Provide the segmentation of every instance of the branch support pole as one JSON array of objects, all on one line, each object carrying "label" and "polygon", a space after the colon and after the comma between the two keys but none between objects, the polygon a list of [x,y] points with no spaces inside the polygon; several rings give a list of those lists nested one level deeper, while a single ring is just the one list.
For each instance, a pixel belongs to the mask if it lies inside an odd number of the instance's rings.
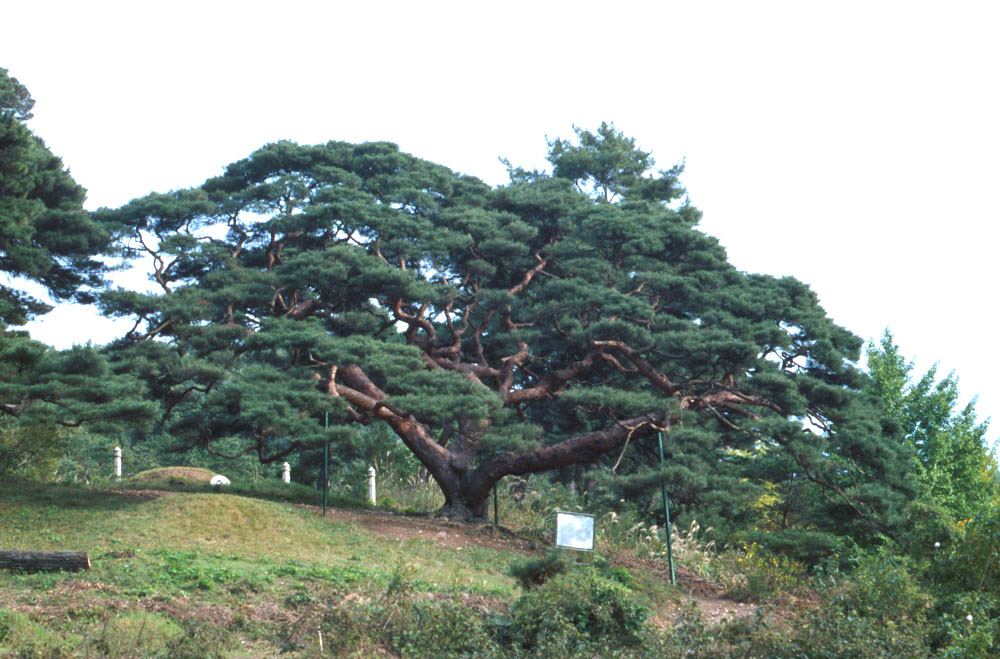
[{"label": "branch support pole", "polygon": [[[666,524],[666,533],[671,584],[676,586],[676,581],[674,563],[672,549],[672,534],[667,491],[665,481],[661,479],[661,486]],[[662,432],[658,432],[659,456],[661,470],[664,463],[664,456],[662,440]]]},{"label": "branch support pole", "polygon": [[[327,513],[329,482],[328,467],[329,469],[329,441],[326,441],[324,449],[323,478],[323,516],[325,517]],[[328,412],[325,414],[324,429],[328,431],[329,416]]]}]

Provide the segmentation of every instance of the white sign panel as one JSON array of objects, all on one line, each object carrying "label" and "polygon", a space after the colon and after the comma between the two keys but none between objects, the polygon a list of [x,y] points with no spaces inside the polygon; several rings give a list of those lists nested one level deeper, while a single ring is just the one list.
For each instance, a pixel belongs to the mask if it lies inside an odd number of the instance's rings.
[{"label": "white sign panel", "polygon": [[556,511],[556,546],[564,548],[586,551],[594,551],[594,515]]}]

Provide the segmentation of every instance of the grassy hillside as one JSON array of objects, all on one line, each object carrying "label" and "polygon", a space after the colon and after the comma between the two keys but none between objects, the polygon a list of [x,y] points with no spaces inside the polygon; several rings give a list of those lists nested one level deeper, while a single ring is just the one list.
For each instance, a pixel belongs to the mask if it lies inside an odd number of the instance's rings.
[{"label": "grassy hillside", "polygon": [[[493,547],[459,528],[430,526],[425,520],[400,520],[412,529],[408,537],[379,531],[339,510],[323,519],[314,509],[221,493],[179,493],[159,496],[133,491],[111,492],[17,482],[0,486],[0,549],[88,551],[94,567],[88,572],[26,575],[0,573],[0,610],[0,654],[24,652],[29,656],[97,655],[113,652],[111,636],[131,633],[117,627],[136,627],[156,645],[134,656],[162,653],[174,655],[207,651],[236,656],[269,656],[283,650],[318,653],[321,624],[312,614],[345,597],[358,602],[385,600],[396,595],[445,597],[492,607],[516,596],[516,584],[505,572],[517,552]],[[395,516],[376,512],[374,522],[390,527]],[[124,612],[137,618],[122,623]]]},{"label": "grassy hillside", "polygon": [[661,535],[653,528],[610,513],[599,520],[598,554],[548,554],[550,511],[530,503],[506,509],[507,519],[518,533],[356,506],[331,508],[325,518],[314,504],[316,491],[294,486],[215,490],[200,482],[171,483],[175,491],[154,490],[142,483],[123,489],[107,490],[27,482],[0,483],[0,549],[87,551],[93,568],[81,573],[24,574],[0,571],[0,657],[266,657],[369,656],[678,657],[927,656],[927,598],[916,589],[904,566],[876,555],[864,560],[849,581],[838,576],[810,581],[796,565],[753,546],[719,552],[699,542],[696,528],[674,536],[680,587],[667,585]]}]

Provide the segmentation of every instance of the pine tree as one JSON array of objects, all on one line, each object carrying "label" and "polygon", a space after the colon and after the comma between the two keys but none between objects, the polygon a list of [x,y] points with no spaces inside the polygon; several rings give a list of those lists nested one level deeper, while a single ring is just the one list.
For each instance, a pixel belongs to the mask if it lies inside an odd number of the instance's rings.
[{"label": "pine tree", "polygon": [[[61,162],[24,124],[34,103],[25,87],[0,67],[0,270],[15,280],[20,278],[41,284],[56,300],[95,301],[91,287],[101,286],[104,267],[94,256],[106,247],[109,235],[83,211],[84,190],[72,178]],[[46,312],[51,307],[36,299],[8,280],[0,285],[0,323],[22,325],[30,316]]]},{"label": "pine tree", "polygon": [[150,416],[155,404],[141,400],[141,384],[113,372],[109,360],[91,348],[80,347],[61,353],[31,339],[27,332],[10,328],[48,311],[51,306],[29,294],[19,284],[25,281],[41,285],[54,299],[93,303],[97,287],[103,286],[104,265],[95,257],[108,247],[110,234],[83,209],[84,189],[75,182],[57,157],[26,127],[34,102],[27,89],[0,67],[0,269],[6,276],[0,287],[0,413],[28,424],[51,424],[72,426],[115,419],[139,420]]},{"label": "pine tree", "polygon": [[[828,320],[809,287],[793,279],[743,274],[730,265],[719,242],[695,229],[701,215],[684,197],[679,166],[664,171],[612,126],[604,125],[594,134],[578,129],[577,142],[550,142],[553,175],[511,168],[511,183],[497,188],[406,154],[387,143],[300,145],[284,142],[268,145],[197,188],[145,197],[99,216],[119,236],[125,257],[147,256],[158,292],[149,295],[119,290],[102,297],[105,313],[133,318],[136,327],[116,345],[119,360],[133,365],[165,407],[167,427],[190,443],[210,447],[217,439],[238,437],[263,461],[274,461],[303,447],[350,436],[356,424],[385,422],[425,466],[445,494],[447,512],[459,517],[484,517],[489,490],[503,477],[587,464],[665,431],[669,442],[693,426],[707,434],[709,463],[763,442],[793,459],[802,478],[824,485],[844,508],[881,524],[896,503],[891,492],[856,486],[851,479],[876,464],[895,484],[900,450],[860,408],[859,338]],[[320,421],[327,411],[335,428],[325,435]]]}]

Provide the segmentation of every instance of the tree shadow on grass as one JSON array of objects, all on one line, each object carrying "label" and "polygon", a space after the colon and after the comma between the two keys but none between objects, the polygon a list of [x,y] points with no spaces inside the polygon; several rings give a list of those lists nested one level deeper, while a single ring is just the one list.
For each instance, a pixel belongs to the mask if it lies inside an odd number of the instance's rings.
[{"label": "tree shadow on grass", "polygon": [[4,505],[0,509],[0,519],[3,515],[2,510],[18,505],[34,508],[49,506],[68,509],[107,510],[119,510],[128,509],[157,497],[153,496],[137,496],[124,490],[100,489],[89,486],[39,482],[20,479],[13,479],[0,483],[0,500]]}]

